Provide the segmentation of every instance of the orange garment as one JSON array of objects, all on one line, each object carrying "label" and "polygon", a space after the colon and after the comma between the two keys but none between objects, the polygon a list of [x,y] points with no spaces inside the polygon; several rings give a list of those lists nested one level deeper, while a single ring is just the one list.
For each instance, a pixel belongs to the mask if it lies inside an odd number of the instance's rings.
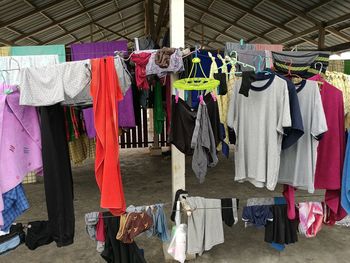
[{"label": "orange garment", "polygon": [[123,99],[122,94],[117,77],[114,65],[114,61],[113,57],[105,57],[107,58],[91,59],[92,70],[91,93],[93,100],[94,121],[96,132],[96,148],[95,171],[96,180],[101,193],[101,200],[100,204],[101,208],[108,208],[113,215],[119,215],[124,214],[126,207],[120,171],[119,154],[118,129],[118,101]]}]

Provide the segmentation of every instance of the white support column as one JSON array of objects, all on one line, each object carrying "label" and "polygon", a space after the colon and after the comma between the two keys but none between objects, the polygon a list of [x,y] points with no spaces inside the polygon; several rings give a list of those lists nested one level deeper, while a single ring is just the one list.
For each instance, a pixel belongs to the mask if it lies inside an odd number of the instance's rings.
[{"label": "white support column", "polygon": [[[170,31],[170,47],[177,48],[184,47],[185,43],[185,27],[184,0],[170,0],[169,10],[170,20],[170,25],[169,23]],[[173,145],[171,145],[172,167],[172,198],[174,198],[175,194],[178,189],[185,189],[185,155],[181,152]],[[176,74],[171,74],[171,83],[173,83],[177,78]],[[179,91],[180,98],[184,98],[184,91]]]}]

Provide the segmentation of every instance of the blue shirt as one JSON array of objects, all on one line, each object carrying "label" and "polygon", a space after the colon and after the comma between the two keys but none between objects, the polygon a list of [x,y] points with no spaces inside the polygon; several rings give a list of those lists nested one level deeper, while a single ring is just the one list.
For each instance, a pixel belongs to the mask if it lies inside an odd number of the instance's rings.
[{"label": "blue shirt", "polygon": [[10,228],[13,222],[29,208],[29,204],[24,192],[24,189],[21,183],[19,185],[5,193],[2,196],[4,204],[4,209],[2,212],[3,219],[4,225],[0,226],[0,230],[4,231],[8,231]]}]

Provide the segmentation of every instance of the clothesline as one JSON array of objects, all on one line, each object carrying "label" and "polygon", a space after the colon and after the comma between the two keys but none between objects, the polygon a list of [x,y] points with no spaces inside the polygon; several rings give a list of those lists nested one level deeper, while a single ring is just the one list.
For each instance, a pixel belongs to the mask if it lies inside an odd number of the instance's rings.
[{"label": "clothesline", "polygon": [[[208,208],[201,207],[197,207],[192,210],[181,209],[179,210],[175,209],[171,209],[170,212],[175,212],[179,211],[182,212],[186,212],[190,211],[192,212],[196,210],[202,210],[221,209],[232,209],[232,207],[223,207],[219,206],[221,207],[206,207]],[[42,219],[42,217],[38,217],[36,218],[29,218],[25,220],[17,220],[16,223],[20,223],[25,224],[31,221],[43,220]],[[299,198],[320,197],[324,197],[324,195],[306,195],[304,196],[295,196],[296,199]],[[245,198],[243,199],[239,198],[235,198],[241,202],[244,201],[248,201],[246,200],[250,199],[254,197],[250,197],[249,198]],[[111,215],[109,216],[102,216],[102,218],[116,218],[121,216],[117,216]],[[162,206],[173,206],[173,203],[167,202],[169,203],[163,203]],[[265,197],[255,197],[256,198],[267,198]],[[99,211],[102,212],[108,212],[106,211]],[[147,205],[141,205],[146,207]],[[153,205],[148,205],[148,206],[152,206]],[[238,206],[237,209],[239,210]]]}]

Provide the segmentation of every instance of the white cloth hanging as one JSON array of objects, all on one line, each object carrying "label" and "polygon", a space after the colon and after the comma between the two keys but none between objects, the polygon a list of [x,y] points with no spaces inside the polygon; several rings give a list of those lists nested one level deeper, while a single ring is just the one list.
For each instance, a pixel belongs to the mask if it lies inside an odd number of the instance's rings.
[{"label": "white cloth hanging", "polygon": [[37,55],[35,56],[0,56],[0,70],[2,70],[0,77],[0,81],[8,85],[18,85],[20,81],[19,74],[21,69],[32,67],[42,67],[50,65],[59,64],[59,59],[58,55]]},{"label": "white cloth hanging", "polygon": [[176,225],[173,230],[174,233],[167,251],[174,259],[182,263],[184,263],[186,259],[186,255],[187,225],[185,224],[181,224],[180,205],[180,201],[177,201],[176,205],[176,209],[175,220]]},{"label": "white cloth hanging", "polygon": [[90,60],[81,60],[83,61],[78,61],[62,63],[60,64],[37,68],[26,68],[20,70],[20,105],[37,106],[47,106],[56,104],[65,100],[65,95],[73,99],[85,89],[89,89],[91,77],[91,69]]}]

